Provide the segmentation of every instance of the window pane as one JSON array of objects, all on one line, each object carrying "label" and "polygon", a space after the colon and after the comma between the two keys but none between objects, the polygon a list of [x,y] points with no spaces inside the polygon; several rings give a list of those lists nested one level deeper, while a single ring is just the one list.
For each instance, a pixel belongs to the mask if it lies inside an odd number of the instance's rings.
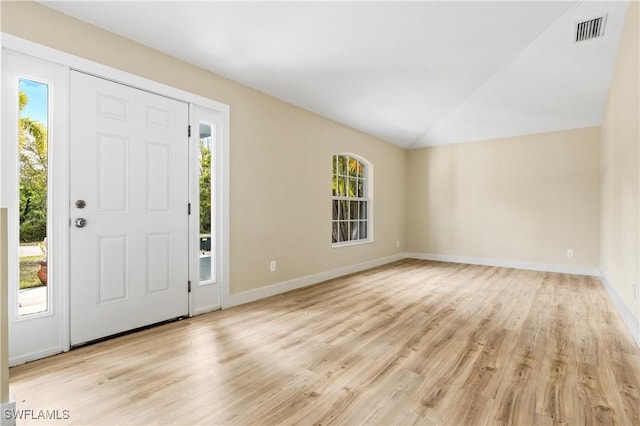
[{"label": "window pane", "polygon": [[359,209],[359,202],[355,201],[350,201],[350,211],[349,218],[352,219],[358,219]]},{"label": "window pane", "polygon": [[358,162],[357,165],[358,165],[357,174],[358,177],[363,178],[364,176],[364,164],[360,162]]},{"label": "window pane", "polygon": [[349,190],[347,196],[352,197],[357,197],[357,181],[352,178],[349,178],[348,182],[349,184],[348,189],[349,187]]},{"label": "window pane", "polygon": [[212,223],[213,196],[212,187],[212,168],[213,138],[214,132],[211,124],[205,123],[199,123],[200,171],[199,179],[200,223],[200,242],[199,247],[200,253],[199,260],[200,282],[211,281],[214,276],[213,248],[216,246],[213,244]]},{"label": "window pane", "polygon": [[337,176],[334,175],[332,178],[332,194],[333,196],[337,196],[338,194],[338,180]]},{"label": "window pane", "polygon": [[367,219],[367,203],[366,201],[362,201],[361,203],[360,201],[359,212],[359,218],[362,219]]},{"label": "window pane", "polygon": [[47,285],[53,285],[48,281],[47,230],[48,206],[47,202],[48,188],[48,138],[47,127],[49,119],[48,102],[48,85],[25,79],[19,79],[19,133],[18,137],[20,178],[19,189],[19,294],[19,315],[27,315],[48,311],[48,296]]},{"label": "window pane", "polygon": [[338,172],[337,171],[337,155],[334,155],[332,158],[332,163],[333,167],[332,168],[333,172],[332,172],[335,176]]},{"label": "window pane", "polygon": [[339,173],[346,176],[347,174],[347,170],[346,157],[344,156],[338,156],[338,169]]},{"label": "window pane", "polygon": [[346,178],[341,176],[339,176],[337,177],[338,181],[338,196],[346,196]]},{"label": "window pane", "polygon": [[333,222],[332,225],[332,243],[337,243],[339,240],[339,223],[337,222]]},{"label": "window pane", "polygon": [[358,233],[359,229],[358,222],[356,221],[351,221],[350,224],[351,240],[358,240]]},{"label": "window pane", "polygon": [[366,221],[362,221],[360,222],[359,223],[359,229],[360,227],[359,235],[360,239],[367,239],[367,223]]},{"label": "window pane", "polygon": [[349,176],[355,177],[357,176],[358,168],[358,164],[357,160],[353,159],[354,158],[349,158],[348,164],[348,168]]},{"label": "window pane", "polygon": [[332,203],[333,206],[332,211],[332,219],[334,220],[338,220],[339,216],[339,204],[338,200],[333,200]]},{"label": "window pane", "polygon": [[359,198],[363,198],[365,197],[364,190],[364,180],[360,179],[358,179],[357,182],[357,195],[355,195]]},{"label": "window pane", "polygon": [[345,222],[339,222],[339,223],[340,230],[339,241],[343,242],[345,241],[349,241],[349,235],[348,222],[344,221]]},{"label": "window pane", "polygon": [[339,205],[340,203],[339,210],[339,217],[337,217],[341,220],[345,220],[349,219],[349,201],[345,200],[339,200]]}]

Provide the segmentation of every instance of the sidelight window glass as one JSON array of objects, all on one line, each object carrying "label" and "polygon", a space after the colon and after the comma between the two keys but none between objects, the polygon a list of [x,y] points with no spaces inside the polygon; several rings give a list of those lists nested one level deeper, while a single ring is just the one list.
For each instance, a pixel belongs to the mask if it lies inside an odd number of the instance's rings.
[{"label": "sidelight window glass", "polygon": [[19,79],[19,124],[18,128],[19,178],[19,284],[18,311],[20,316],[29,315],[47,311],[49,303],[49,294],[47,286],[51,285],[48,278],[47,234],[48,213],[48,134],[49,110],[49,88],[47,84],[25,79]]},{"label": "sidelight window glass", "polygon": [[214,159],[215,145],[215,126],[209,123],[201,122],[199,126],[199,166],[200,170],[199,175],[199,201],[200,209],[199,213],[200,241],[200,284],[211,282],[215,279],[215,237],[214,233],[215,225],[215,181]]}]

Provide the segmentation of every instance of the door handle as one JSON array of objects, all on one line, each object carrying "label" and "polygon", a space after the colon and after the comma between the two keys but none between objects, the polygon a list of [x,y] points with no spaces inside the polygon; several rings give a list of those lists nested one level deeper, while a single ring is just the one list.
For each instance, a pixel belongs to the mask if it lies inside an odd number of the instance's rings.
[{"label": "door handle", "polygon": [[86,223],[87,223],[86,219],[82,218],[77,218],[75,221],[75,226],[79,228],[81,228],[85,227]]}]

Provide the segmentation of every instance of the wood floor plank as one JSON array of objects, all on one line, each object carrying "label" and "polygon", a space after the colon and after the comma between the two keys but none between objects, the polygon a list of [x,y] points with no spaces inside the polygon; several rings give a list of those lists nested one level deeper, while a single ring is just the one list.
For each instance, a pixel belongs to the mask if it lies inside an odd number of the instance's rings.
[{"label": "wood floor plank", "polygon": [[[70,419],[46,424],[368,424],[523,425],[595,424],[640,425],[640,352],[598,280],[593,277],[416,260],[404,260],[245,305],[184,320],[113,339],[10,369],[11,388],[20,409],[45,410],[69,410]],[[45,424],[41,421],[18,420],[18,424]]]}]

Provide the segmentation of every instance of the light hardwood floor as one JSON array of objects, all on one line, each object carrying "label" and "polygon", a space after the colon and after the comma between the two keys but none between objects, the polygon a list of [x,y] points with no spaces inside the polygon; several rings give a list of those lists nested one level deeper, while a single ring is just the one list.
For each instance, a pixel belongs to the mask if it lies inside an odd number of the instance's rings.
[{"label": "light hardwood floor", "polygon": [[97,424],[435,424],[464,425],[491,424],[603,424],[640,425],[640,362],[638,349],[597,279],[580,276],[413,260],[406,260],[238,307],[177,322],[86,347],[11,369],[11,388],[20,409],[69,410],[70,420],[58,423]]}]

